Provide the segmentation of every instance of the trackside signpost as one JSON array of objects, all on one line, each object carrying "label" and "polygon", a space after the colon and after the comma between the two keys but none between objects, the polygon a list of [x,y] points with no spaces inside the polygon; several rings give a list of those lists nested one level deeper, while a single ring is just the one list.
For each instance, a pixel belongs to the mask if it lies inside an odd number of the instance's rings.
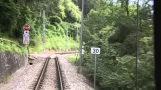
[{"label": "trackside signpost", "polygon": [[94,90],[96,90],[95,87],[96,89],[95,85],[96,87],[95,83],[96,85],[96,55],[99,54],[100,54],[100,48],[94,47],[92,47],[91,50],[91,54],[93,54],[95,58],[93,59],[95,59],[94,62]]},{"label": "trackside signpost", "polygon": [[29,31],[24,31],[23,38],[23,44],[28,45],[29,44],[29,40],[30,34],[29,36]]},{"label": "trackside signpost", "polygon": [[27,24],[26,23],[23,27],[24,31],[29,31],[30,30],[30,26]]},{"label": "trackside signpost", "polygon": [[96,48],[92,47],[91,50],[91,54],[100,54],[100,48]]},{"label": "trackside signpost", "polygon": [[30,26],[27,24],[26,23],[23,27],[24,31],[23,38],[23,44],[28,45],[29,44],[29,40],[30,36],[29,34]]},{"label": "trackside signpost", "polygon": [[23,36],[23,44],[26,45],[28,53],[27,51],[27,64],[28,62],[29,50],[28,46],[30,41],[30,33],[29,35],[30,26],[27,24],[26,23],[23,27],[24,31]]}]

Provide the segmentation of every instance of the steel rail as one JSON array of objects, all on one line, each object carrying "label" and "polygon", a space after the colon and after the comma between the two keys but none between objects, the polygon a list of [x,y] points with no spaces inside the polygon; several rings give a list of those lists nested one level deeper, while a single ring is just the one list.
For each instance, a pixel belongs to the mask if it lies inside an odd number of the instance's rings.
[{"label": "steel rail", "polygon": [[59,53],[55,53],[58,54],[75,54],[80,52],[57,52]]},{"label": "steel rail", "polygon": [[40,74],[37,81],[35,86],[34,89],[35,90],[39,90],[40,85],[43,79],[48,65],[49,60],[49,56],[47,59],[46,57],[46,60],[44,64]]},{"label": "steel rail", "polygon": [[59,90],[64,90],[63,83],[62,75],[60,65],[58,60],[58,56],[57,58],[56,56],[55,61],[57,74],[57,78],[58,82]]}]

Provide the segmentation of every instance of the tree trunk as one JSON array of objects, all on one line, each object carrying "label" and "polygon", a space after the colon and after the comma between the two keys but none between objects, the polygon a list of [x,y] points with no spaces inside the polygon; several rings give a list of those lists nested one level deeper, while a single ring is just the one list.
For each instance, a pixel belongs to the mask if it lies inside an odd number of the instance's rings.
[{"label": "tree trunk", "polygon": [[123,8],[124,4],[124,0],[121,0],[121,8]]},{"label": "tree trunk", "polygon": [[142,19],[140,17],[140,21],[139,26],[140,32],[143,32],[142,29],[141,25],[142,27]]},{"label": "tree trunk", "polygon": [[129,0],[126,0],[126,4],[125,8],[127,13],[127,16],[129,16],[129,10],[128,5],[129,7]]}]

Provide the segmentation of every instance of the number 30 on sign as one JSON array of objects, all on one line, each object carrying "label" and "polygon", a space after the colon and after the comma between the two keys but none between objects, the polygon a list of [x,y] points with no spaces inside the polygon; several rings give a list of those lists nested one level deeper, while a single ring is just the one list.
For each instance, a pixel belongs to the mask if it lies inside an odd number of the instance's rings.
[{"label": "number 30 on sign", "polygon": [[92,47],[91,50],[91,54],[100,54],[100,48],[96,48]]}]

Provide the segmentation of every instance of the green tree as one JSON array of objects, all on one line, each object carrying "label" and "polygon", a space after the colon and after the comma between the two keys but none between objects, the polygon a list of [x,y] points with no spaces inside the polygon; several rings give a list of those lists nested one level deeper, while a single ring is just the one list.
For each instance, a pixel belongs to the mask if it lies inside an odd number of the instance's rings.
[{"label": "green tree", "polygon": [[[135,68],[136,64],[135,62],[136,58],[136,36],[137,26],[136,22],[137,18],[136,13],[136,4],[130,5],[128,0],[118,0],[118,2],[109,1],[101,0],[95,0],[93,4],[94,8],[90,10],[90,11],[85,19],[84,23],[85,27],[84,38],[86,55],[85,53],[84,57],[83,64],[86,70],[90,77],[94,77],[93,76],[92,68],[93,69],[92,57],[90,54],[90,49],[93,45],[96,47],[100,47],[101,49],[101,53],[98,57],[97,64],[97,83],[101,88],[101,90],[134,90],[135,88],[135,76],[136,72]],[[153,90],[154,88],[154,84],[153,71],[154,67],[153,56],[153,41],[152,36],[153,38],[152,23],[152,6],[147,3],[148,2],[143,2],[143,4],[139,6],[139,39],[138,37],[139,44],[138,51],[139,49],[138,78],[138,84],[140,89],[145,90]],[[98,37],[99,35],[100,33],[102,37]]]}]

